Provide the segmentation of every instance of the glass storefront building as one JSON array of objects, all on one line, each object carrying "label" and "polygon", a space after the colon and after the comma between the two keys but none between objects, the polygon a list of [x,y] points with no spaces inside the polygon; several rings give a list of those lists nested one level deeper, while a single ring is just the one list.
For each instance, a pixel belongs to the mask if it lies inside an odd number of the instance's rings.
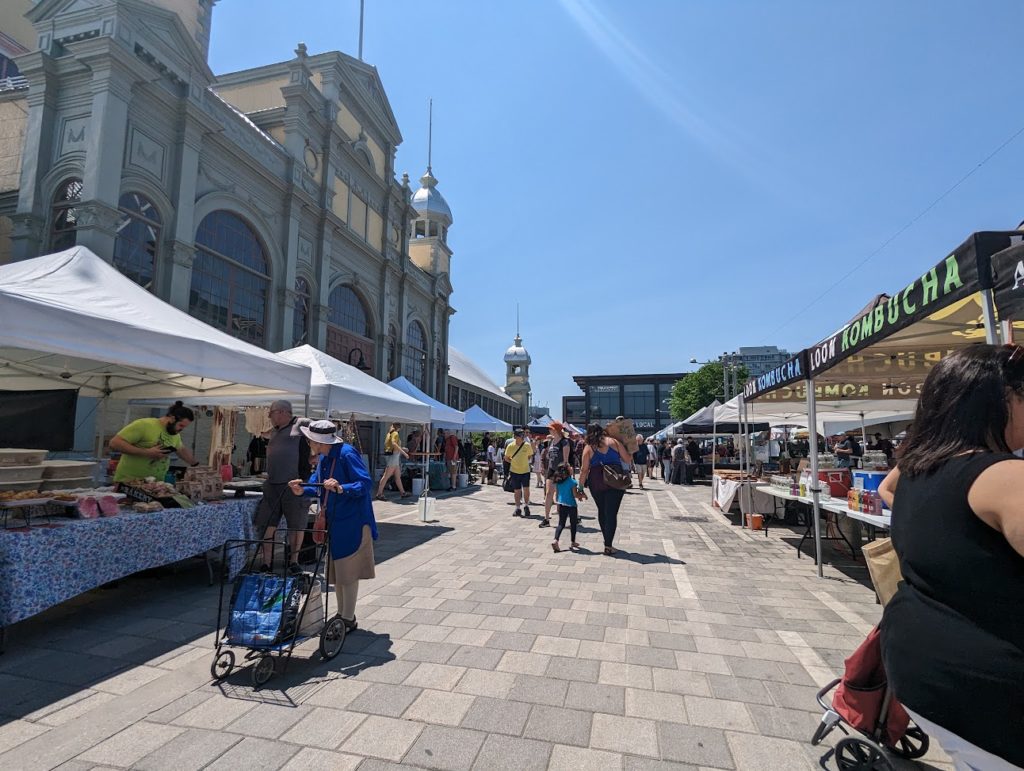
[{"label": "glass storefront building", "polygon": [[637,430],[643,433],[651,433],[673,423],[668,406],[673,383],[686,377],[687,373],[662,374],[574,376],[574,381],[580,388],[584,395],[563,396],[562,412],[564,420],[581,427],[592,422],[606,424],[620,415],[631,418]]}]

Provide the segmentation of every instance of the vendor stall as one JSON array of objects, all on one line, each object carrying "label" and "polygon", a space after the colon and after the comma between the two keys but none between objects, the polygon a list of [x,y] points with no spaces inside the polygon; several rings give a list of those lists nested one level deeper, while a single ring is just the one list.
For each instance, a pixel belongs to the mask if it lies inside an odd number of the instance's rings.
[{"label": "vendor stall", "polygon": [[[92,519],[72,519],[49,517],[37,526],[0,529],[0,640],[3,628],[92,589],[137,572],[170,564],[220,548],[227,539],[252,539],[252,517],[259,498],[248,498],[212,503],[185,509],[170,509],[149,513],[135,513],[125,507],[118,515]],[[229,555],[228,573],[232,576],[242,568],[245,556],[241,551]]]},{"label": "vendor stall", "polygon": [[[840,330],[773,370],[748,382],[744,391],[745,403],[785,403],[805,399],[808,426],[818,426],[818,411],[829,404],[856,414],[869,411],[863,405],[875,403],[877,409],[904,413],[914,405],[928,371],[934,363],[955,350],[977,342],[994,342],[998,339],[993,294],[993,255],[1009,250],[995,259],[998,265],[1024,249],[1019,244],[1021,233],[974,233],[952,253],[905,288],[891,295],[879,295]],[[812,485],[811,493],[818,574],[822,575],[819,517],[819,484]],[[817,442],[811,442],[810,467],[812,481],[819,478]],[[1000,275],[1008,286],[1005,268]]]},{"label": "vendor stall", "polygon": [[463,431],[474,432],[494,432],[496,433],[512,431],[513,425],[490,415],[477,405],[474,405],[465,411],[465,423],[463,427]]}]

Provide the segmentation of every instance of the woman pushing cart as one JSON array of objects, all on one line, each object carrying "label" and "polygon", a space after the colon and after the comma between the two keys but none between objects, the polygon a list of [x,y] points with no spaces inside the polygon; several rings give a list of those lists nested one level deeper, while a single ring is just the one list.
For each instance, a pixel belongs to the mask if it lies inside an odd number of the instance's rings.
[{"label": "woman pushing cart", "polygon": [[320,457],[308,483],[296,478],[289,483],[294,495],[318,496],[320,500],[320,513],[317,520],[317,528],[322,529],[324,520],[329,535],[330,563],[328,578],[334,582],[340,616],[348,633],[358,628],[355,612],[359,581],[375,577],[373,542],[378,536],[372,505],[373,482],[358,450],[336,435],[336,426],[329,420],[320,420],[300,428],[311,444],[311,450]]}]

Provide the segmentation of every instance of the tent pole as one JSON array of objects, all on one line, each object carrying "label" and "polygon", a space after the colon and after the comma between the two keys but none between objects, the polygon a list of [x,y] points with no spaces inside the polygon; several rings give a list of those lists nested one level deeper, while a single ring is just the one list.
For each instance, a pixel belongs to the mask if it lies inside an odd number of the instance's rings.
[{"label": "tent pole", "polygon": [[866,449],[868,442],[867,443],[865,420],[865,413],[860,411],[860,417],[862,437],[862,444],[864,445],[864,449]]},{"label": "tent pole", "polygon": [[[105,395],[100,398],[99,414],[95,436],[95,447],[96,451],[95,456],[98,460],[103,458],[103,443],[108,403],[109,399],[109,395]],[[128,421],[125,421],[126,426]]]},{"label": "tent pole", "polygon": [[711,488],[712,492],[712,507],[715,503],[715,471],[717,451],[717,420],[713,418],[712,461],[712,484]]},{"label": "tent pole", "polygon": [[994,345],[999,345],[1000,331],[995,320],[995,307],[993,290],[990,288],[981,290],[983,319],[985,328],[986,338],[986,343]]},{"label": "tent pole", "polygon": [[812,499],[812,511],[815,547],[815,555],[818,577],[823,577],[819,499],[818,452],[816,410],[816,400],[813,376],[806,381],[807,387],[807,402],[809,431],[811,435],[810,448],[810,464],[811,482],[810,491]]}]

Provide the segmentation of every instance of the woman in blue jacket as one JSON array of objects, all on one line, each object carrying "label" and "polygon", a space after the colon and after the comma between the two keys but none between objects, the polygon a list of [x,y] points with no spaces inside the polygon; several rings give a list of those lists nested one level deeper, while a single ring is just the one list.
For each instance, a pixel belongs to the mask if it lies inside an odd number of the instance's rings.
[{"label": "woman in blue jacket", "polygon": [[290,488],[295,495],[319,497],[321,506],[325,507],[335,588],[339,611],[348,632],[358,628],[355,612],[359,580],[375,578],[373,542],[378,536],[371,500],[373,483],[359,452],[336,435],[336,426],[330,420],[320,420],[300,429],[310,442],[312,452],[319,453],[319,460],[308,482],[298,479],[290,481]]}]

